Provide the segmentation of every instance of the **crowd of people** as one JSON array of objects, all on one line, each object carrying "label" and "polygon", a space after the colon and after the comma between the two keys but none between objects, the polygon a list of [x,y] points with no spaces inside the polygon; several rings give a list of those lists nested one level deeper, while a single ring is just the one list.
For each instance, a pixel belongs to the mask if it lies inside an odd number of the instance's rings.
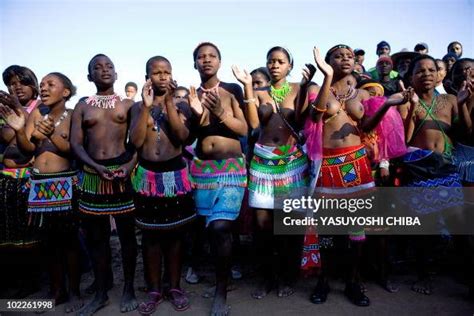
[{"label": "crowd of people", "polygon": [[[274,289],[279,297],[291,296],[300,270],[317,273],[317,283],[309,298],[315,304],[325,303],[330,289],[327,254],[337,247],[344,257],[345,296],[356,306],[369,306],[370,302],[361,279],[365,241],[374,238],[379,255],[376,281],[387,291],[396,292],[399,288],[391,281],[387,262],[390,239],[386,236],[366,236],[363,226],[350,231],[347,236],[311,238],[307,236],[274,234],[274,217],[281,207],[278,201],[294,192],[342,197],[365,194],[377,187],[410,186],[419,198],[411,210],[429,221],[443,221],[443,228],[462,227],[466,220],[470,196],[457,189],[451,198],[427,196],[416,188],[467,187],[474,185],[472,126],[474,98],[474,60],[462,56],[462,43],[452,41],[442,59],[431,58],[427,43],[418,43],[412,51],[406,50],[391,54],[390,44],[382,40],[377,46],[378,59],[374,68],[366,70],[364,64],[365,51],[340,44],[333,47],[324,55],[315,47],[313,51],[315,65],[305,64],[300,82],[288,82],[287,78],[295,63],[288,48],[274,46],[266,54],[266,66],[249,72],[233,65],[233,74],[240,84],[221,82],[218,76],[222,56],[219,48],[211,42],[200,43],[193,52],[194,66],[202,79],[198,88],[180,86],[174,81],[171,62],[163,56],[150,57],[145,66],[146,82],[137,98],[137,85],[131,81],[125,86],[126,98],[115,92],[114,86],[117,76],[112,60],[104,54],[96,54],[87,65],[88,79],[98,89],[95,95],[81,98],[72,111],[65,106],[77,90],[68,77],[58,72],[50,72],[40,82],[28,67],[13,65],[3,71],[3,80],[9,92],[0,91],[1,146],[0,195],[0,252],[11,253],[12,262],[21,262],[22,277],[16,280],[20,288],[36,277],[32,264],[41,244],[50,276],[50,293],[57,305],[65,303],[65,311],[89,316],[106,306],[113,281],[110,240],[111,230],[116,230],[120,241],[124,281],[120,310],[125,313],[137,309],[143,315],[151,315],[166,298],[178,312],[189,309],[191,302],[180,284],[183,264],[184,237],[199,223],[206,229],[215,263],[216,286],[210,315],[228,315],[227,292],[229,277],[234,274],[232,250],[236,237],[234,226],[242,212],[251,212],[254,221],[246,221],[246,231],[251,231],[260,281],[251,297],[261,300]],[[433,290],[433,280],[427,268],[433,241],[429,236],[415,236],[418,281],[411,288],[416,292],[430,295]],[[473,250],[471,235],[453,235],[453,240],[463,254],[469,295],[474,298]],[[141,230],[144,273],[148,300],[139,303],[135,297],[134,281],[138,251],[136,229]],[[89,289],[95,294],[90,302],[84,303],[80,291],[83,240],[96,279]],[[324,75],[324,82],[316,83],[311,80],[318,69]],[[198,280],[191,267],[185,279],[192,284]],[[169,286],[163,287],[163,277],[168,279]]]}]

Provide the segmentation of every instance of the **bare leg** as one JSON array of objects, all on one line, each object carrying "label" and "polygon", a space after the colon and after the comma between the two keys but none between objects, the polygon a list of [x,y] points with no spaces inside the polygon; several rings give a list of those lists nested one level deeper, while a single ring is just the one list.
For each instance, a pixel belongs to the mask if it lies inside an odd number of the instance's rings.
[{"label": "bare leg", "polygon": [[109,217],[105,216],[89,216],[82,221],[87,234],[87,242],[92,261],[95,279],[95,285],[96,291],[93,300],[83,307],[78,313],[78,315],[83,316],[93,315],[96,312],[108,304],[107,285],[107,275],[109,260],[106,255],[109,247],[110,231],[110,224]]},{"label": "bare leg", "polygon": [[216,289],[215,296],[211,312],[211,316],[219,316],[228,315],[229,311],[229,306],[226,305],[227,293],[227,286],[230,270],[232,250],[232,222],[225,220],[217,220],[210,223],[209,227],[211,235],[211,240],[210,240],[213,251],[216,257]]},{"label": "bare leg", "polygon": [[135,296],[134,287],[134,280],[136,264],[137,250],[137,243],[135,233],[135,222],[133,216],[126,215],[122,216],[116,216],[115,219],[121,246],[124,277],[124,287],[121,302],[120,311],[123,313],[133,311],[139,306]]}]

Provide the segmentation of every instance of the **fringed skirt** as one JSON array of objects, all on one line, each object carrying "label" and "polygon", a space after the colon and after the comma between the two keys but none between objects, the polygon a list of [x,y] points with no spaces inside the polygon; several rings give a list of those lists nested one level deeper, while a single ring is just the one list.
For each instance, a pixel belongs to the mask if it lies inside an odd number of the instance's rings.
[{"label": "fringed skirt", "polygon": [[27,206],[28,196],[27,185],[29,174],[29,168],[21,168],[13,169],[5,168],[0,171],[0,195],[1,199],[0,204],[0,247],[28,247],[33,246],[39,243],[39,239],[32,228],[28,226],[28,217]]},{"label": "fringed skirt", "polygon": [[215,220],[235,220],[238,216],[247,183],[247,175],[245,161],[244,157],[232,158],[217,160],[201,160],[195,157],[191,164],[192,183],[194,188],[194,197],[197,211],[199,215],[206,217],[206,225]]},{"label": "fringed skirt", "polygon": [[405,192],[403,201],[408,204],[412,212],[420,214],[427,214],[444,210],[453,207],[464,205],[464,198],[461,181],[456,167],[453,163],[451,158],[442,155],[436,152],[429,150],[416,149],[411,151],[404,156],[404,163],[409,179]]},{"label": "fringed skirt", "polygon": [[249,176],[249,206],[262,209],[275,209],[275,200],[294,197],[292,193],[300,196],[307,192],[302,191],[307,187],[309,180],[308,160],[306,154],[296,146],[286,145],[277,147],[265,146],[260,144],[256,144],[254,150],[254,155],[250,165]]},{"label": "fringed skirt", "polygon": [[136,209],[135,216],[135,221],[137,226],[142,229],[157,230],[168,230],[180,227],[194,220],[196,216],[191,184],[188,169],[185,161],[181,155],[167,161],[155,162],[148,161],[141,159],[132,177],[132,183],[135,194],[135,205]]},{"label": "fringed skirt", "polygon": [[[364,145],[358,145],[342,148],[324,148],[321,169],[315,191],[317,195],[321,195],[326,197],[345,198],[353,198],[357,197],[361,198],[373,192],[375,188],[375,184],[372,175],[371,167],[366,152]],[[365,240],[365,233],[363,228],[354,228],[349,231],[349,239],[353,241],[361,241]]]},{"label": "fringed skirt", "polygon": [[29,182],[30,189],[28,199],[29,225],[41,229],[51,230],[65,232],[69,232],[77,229],[78,225],[77,213],[77,194],[76,187],[78,182],[77,171],[66,171],[55,173],[42,173],[32,172]]},{"label": "fringed skirt", "polygon": [[[93,168],[84,164],[82,173],[80,176],[79,186],[80,190],[79,209],[81,213],[92,215],[112,215],[125,214],[131,212],[135,209],[133,199],[133,190],[131,184],[130,178],[122,179],[115,179],[111,181],[102,179]],[[131,160],[130,156],[127,152],[118,157],[104,160],[97,160],[96,162],[107,167],[111,171],[117,170],[122,165]]]}]

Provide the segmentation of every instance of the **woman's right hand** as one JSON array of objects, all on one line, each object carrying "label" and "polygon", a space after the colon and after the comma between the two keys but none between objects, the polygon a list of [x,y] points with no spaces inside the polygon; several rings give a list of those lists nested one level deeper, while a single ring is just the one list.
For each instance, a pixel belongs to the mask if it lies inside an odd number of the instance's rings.
[{"label": "woman's right hand", "polygon": [[252,85],[252,77],[245,69],[242,71],[235,65],[232,66],[232,71],[236,79],[245,86],[246,85]]},{"label": "woman's right hand", "polygon": [[196,114],[201,115],[202,115],[203,111],[203,107],[200,100],[199,99],[196,89],[194,86],[190,86],[188,97],[188,101],[191,108]]},{"label": "woman's right hand", "polygon": [[316,63],[319,70],[323,73],[325,77],[328,76],[332,76],[334,72],[332,67],[328,64],[326,62],[323,57],[322,57],[318,48],[316,47],[314,47],[313,52],[315,63]]},{"label": "woman's right hand", "polygon": [[149,78],[144,85],[142,91],[142,95],[143,105],[147,108],[151,108],[153,104],[154,94],[154,93],[151,80]]},{"label": "woman's right hand", "polygon": [[25,127],[26,119],[24,114],[20,108],[18,111],[15,111],[10,108],[2,103],[0,103],[0,115],[11,128],[17,132],[18,131]]}]

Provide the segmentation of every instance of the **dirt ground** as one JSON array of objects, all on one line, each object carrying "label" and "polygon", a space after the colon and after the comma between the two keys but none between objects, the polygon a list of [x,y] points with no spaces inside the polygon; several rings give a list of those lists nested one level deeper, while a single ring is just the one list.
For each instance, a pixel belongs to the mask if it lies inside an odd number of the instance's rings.
[{"label": "dirt ground", "polygon": [[[344,285],[341,280],[330,279],[331,291],[325,304],[319,305],[312,304],[308,299],[312,288],[316,284],[314,279],[301,279],[297,284],[295,294],[287,298],[278,298],[274,291],[262,300],[255,300],[249,295],[255,286],[256,278],[245,271],[252,268],[243,266],[244,278],[232,282],[232,289],[228,294],[228,302],[231,306],[231,315],[270,315],[274,316],[281,315],[402,315],[474,315],[474,302],[466,300],[467,287],[446,276],[439,276],[435,278],[435,286],[434,293],[429,296],[413,293],[410,288],[411,284],[415,279],[415,275],[397,275],[393,278],[400,286],[400,292],[391,294],[385,291],[375,284],[370,282],[365,283],[371,303],[370,307],[358,307],[349,302],[343,294]],[[164,301],[153,315],[208,315],[212,302],[212,298],[204,298],[203,294],[212,286],[212,271],[206,271],[204,275],[204,279],[200,284],[194,285],[187,284],[183,279],[181,285],[189,295],[191,302],[191,306],[186,312],[176,312],[168,301]],[[118,237],[111,237],[111,243],[113,251],[114,287],[109,293],[110,304],[95,314],[98,316],[109,315],[120,315],[119,304],[123,282]],[[136,289],[144,285],[141,255],[139,255],[136,276]],[[93,276],[90,272],[83,275],[81,285],[83,291],[93,280]],[[30,298],[38,298],[45,297],[47,290],[47,283],[42,290],[30,296]],[[45,313],[49,315],[64,315],[62,304],[53,312]],[[146,300],[146,293],[136,290],[137,298],[139,302]],[[17,313],[14,315],[36,315],[32,313]],[[86,301],[91,299],[92,295],[84,295]],[[127,315],[140,315],[136,310]]]}]

